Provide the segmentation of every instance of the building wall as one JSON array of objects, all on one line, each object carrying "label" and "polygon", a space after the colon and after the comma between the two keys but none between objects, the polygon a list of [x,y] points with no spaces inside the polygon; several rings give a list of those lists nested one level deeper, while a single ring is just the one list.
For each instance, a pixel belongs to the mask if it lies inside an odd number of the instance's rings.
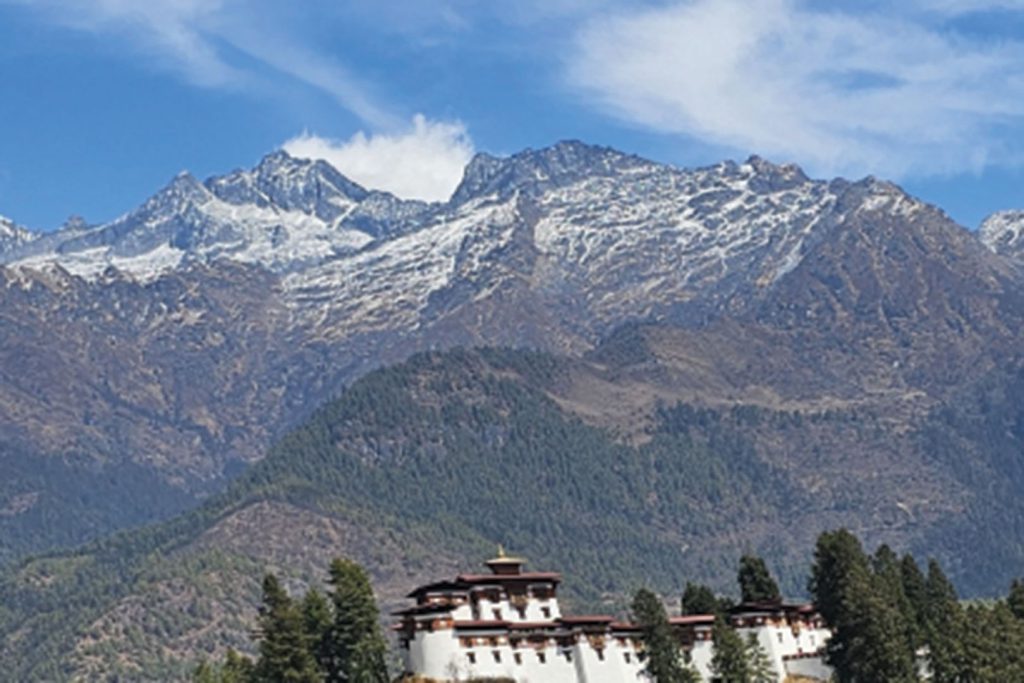
[{"label": "building wall", "polygon": [[787,672],[786,658],[816,653],[824,646],[831,634],[827,629],[803,625],[798,630],[784,624],[769,624],[753,627],[743,627],[735,629],[745,641],[749,633],[754,633],[760,643],[771,659],[780,683],[785,679]]}]

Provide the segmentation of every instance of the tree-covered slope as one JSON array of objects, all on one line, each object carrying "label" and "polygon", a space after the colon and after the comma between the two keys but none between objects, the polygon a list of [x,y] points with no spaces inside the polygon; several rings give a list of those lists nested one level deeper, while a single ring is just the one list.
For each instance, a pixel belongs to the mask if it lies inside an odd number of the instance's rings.
[{"label": "tree-covered slope", "polygon": [[727,571],[740,547],[763,544],[766,519],[780,525],[798,498],[779,471],[758,459],[753,445],[727,421],[708,411],[665,410],[644,446],[628,446],[560,409],[549,394],[566,374],[565,361],[526,352],[482,351],[419,356],[400,367],[377,372],[360,381],[279,443],[268,458],[198,510],[163,525],[123,534],[73,554],[38,558],[6,576],[1,593],[4,661],[13,661],[18,680],[59,679],[78,670],[130,676],[136,664],[164,673],[176,648],[196,650],[245,638],[239,623],[221,617],[250,598],[261,565],[278,566],[306,582],[331,554],[353,554],[373,570],[390,602],[415,582],[475,561],[499,542],[568,574],[570,595],[590,605],[645,581],[669,588],[684,569],[706,578]]},{"label": "tree-covered slope", "polygon": [[[625,596],[642,583],[671,594],[693,579],[724,589],[732,585],[734,562],[746,551],[765,556],[790,595],[804,590],[808,555],[819,531],[847,525],[869,540],[949,559],[964,548],[962,534],[973,533],[972,552],[998,555],[999,563],[959,562],[952,572],[971,594],[1002,591],[1021,549],[966,526],[975,521],[995,528],[1003,519],[985,497],[999,479],[1002,492],[1022,485],[1012,452],[980,441],[988,424],[973,422],[966,403],[956,419],[935,409],[913,416],[870,404],[773,396],[777,406],[720,402],[701,407],[679,399],[683,365],[671,363],[671,330],[633,330],[631,355],[619,344],[585,362],[525,351],[483,350],[424,354],[361,379],[279,442],[271,454],[198,509],[166,523],[116,536],[73,553],[41,557],[7,573],[0,584],[0,654],[15,680],[147,680],[179,677],[196,657],[233,645],[245,650],[261,571],[280,571],[295,589],[317,581],[330,556],[349,555],[369,568],[385,606],[394,606],[409,587],[472,567],[501,543],[530,558],[534,566],[564,571],[566,596],[575,607],[617,611]],[[936,437],[964,445],[962,460],[933,448]],[[613,403],[618,415],[637,417],[635,426],[608,419]],[[1021,505],[1008,500],[1001,514],[1018,515]],[[978,402],[997,389],[978,386]]]}]

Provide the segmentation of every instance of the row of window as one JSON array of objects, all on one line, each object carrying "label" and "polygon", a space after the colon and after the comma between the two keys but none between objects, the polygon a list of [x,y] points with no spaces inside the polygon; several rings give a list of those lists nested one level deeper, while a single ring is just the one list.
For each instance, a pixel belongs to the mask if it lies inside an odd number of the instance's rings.
[{"label": "row of window", "polygon": [[[502,653],[496,650],[491,652],[494,663],[502,663]],[[519,652],[513,652],[513,660],[515,664],[520,665],[523,663],[523,655]],[[470,652],[466,654],[468,663],[474,666],[477,662],[476,653]],[[547,660],[545,652],[536,652],[537,660],[539,664],[545,664]],[[572,663],[572,651],[566,650],[561,653],[565,658],[567,662]],[[599,661],[605,661],[604,649],[597,649],[595,652]],[[632,662],[632,653],[626,651],[623,655],[624,661],[628,664]]]}]

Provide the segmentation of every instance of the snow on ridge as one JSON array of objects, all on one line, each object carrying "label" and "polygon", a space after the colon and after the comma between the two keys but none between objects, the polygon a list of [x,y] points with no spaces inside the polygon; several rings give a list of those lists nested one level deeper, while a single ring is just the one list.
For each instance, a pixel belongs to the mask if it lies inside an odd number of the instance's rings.
[{"label": "snow on ridge", "polygon": [[984,220],[979,228],[978,235],[982,243],[995,253],[1008,254],[1019,254],[1024,246],[1021,238],[1024,233],[1024,210],[1007,210],[997,212],[991,215]]}]

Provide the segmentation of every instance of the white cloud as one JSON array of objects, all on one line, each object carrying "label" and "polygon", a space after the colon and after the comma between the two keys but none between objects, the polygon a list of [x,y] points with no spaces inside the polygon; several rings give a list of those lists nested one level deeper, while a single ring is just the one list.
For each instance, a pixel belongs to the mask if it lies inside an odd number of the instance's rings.
[{"label": "white cloud", "polygon": [[421,115],[416,115],[409,130],[396,134],[378,134],[368,136],[361,131],[345,141],[327,139],[307,133],[286,142],[282,147],[290,154],[300,158],[323,159],[353,180],[369,188],[389,191],[399,197],[438,201],[447,200],[461,180],[463,171],[475,150],[464,125],[459,122],[431,122]]},{"label": "white cloud", "polygon": [[820,173],[907,175],[978,169],[987,164],[1014,161],[1024,152],[1024,143],[1008,123],[1021,123],[1024,111],[1024,46],[1018,42],[979,43],[944,26],[934,26],[917,14],[937,9],[946,13],[1014,6],[1014,2],[952,0],[916,4],[917,10],[885,13],[878,9],[851,14],[834,9],[822,10],[796,0],[693,0],[591,19],[581,30],[568,66],[569,81],[604,109],[629,122],[665,132],[689,135],[730,149],[797,161]]},{"label": "white cloud", "polygon": [[253,65],[262,65],[324,92],[367,124],[376,127],[389,127],[399,123],[372,95],[368,86],[337,62],[306,47],[303,39],[283,23],[273,21],[275,3],[258,0],[67,0],[0,0],[4,3],[25,5],[53,24],[106,37],[113,36],[200,86],[245,89],[255,87],[264,77]]}]

